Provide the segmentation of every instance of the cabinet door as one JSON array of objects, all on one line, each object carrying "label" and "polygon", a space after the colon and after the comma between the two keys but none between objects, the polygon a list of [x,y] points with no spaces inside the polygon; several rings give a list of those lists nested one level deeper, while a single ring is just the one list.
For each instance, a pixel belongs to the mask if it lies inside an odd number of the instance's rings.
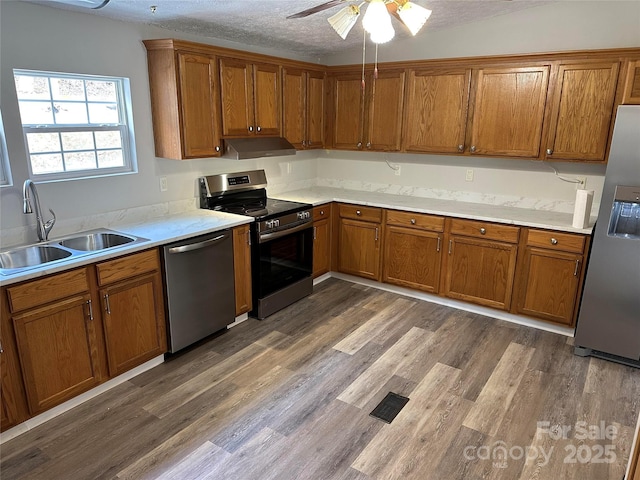
[{"label": "cabinet door", "polygon": [[527,247],[525,252],[520,285],[521,290],[518,295],[517,312],[523,314],[541,318],[565,325],[573,325],[575,317],[577,294],[581,271],[582,255],[560,252],[537,248]]},{"label": "cabinet door", "polygon": [[40,308],[13,315],[13,320],[17,345],[30,412],[34,415],[65,401],[97,385],[101,379],[98,366],[98,351],[89,294],[68,298]]},{"label": "cabinet door", "polygon": [[306,120],[306,148],[324,148],[325,142],[324,138],[325,134],[325,80],[324,73],[320,72],[309,72],[307,79],[307,97]]},{"label": "cabinet door", "polygon": [[507,68],[488,68],[478,70],[476,81],[470,152],[478,154],[523,157],[537,157],[539,153],[548,81],[549,66],[539,67]]},{"label": "cabinet door", "polygon": [[409,73],[404,127],[403,150],[410,152],[456,153],[464,152],[471,73],[470,69],[450,70],[413,70]]},{"label": "cabinet door", "polygon": [[331,232],[329,220],[325,218],[325,220],[314,221],[314,235],[313,264],[313,277],[315,278],[330,271],[331,266],[330,257],[330,245],[331,239],[330,234]]},{"label": "cabinet door", "polygon": [[640,105],[640,60],[636,60],[627,62],[627,71],[623,93],[622,104],[627,104]]},{"label": "cabinet door", "polygon": [[607,147],[612,118],[619,66],[619,62],[593,63],[560,65],[555,85],[549,120],[549,132],[546,150],[546,158],[552,160],[568,159],[594,161],[604,161]]},{"label": "cabinet door", "polygon": [[433,293],[437,293],[440,276],[441,250],[441,234],[393,226],[387,226],[385,232],[385,249],[383,273],[383,281],[389,283]]},{"label": "cabinet door", "polygon": [[305,74],[302,70],[290,69],[283,69],[283,136],[298,149],[302,149],[306,143],[305,131],[306,119],[306,110],[305,105],[306,99]]},{"label": "cabinet door", "polygon": [[253,92],[252,64],[240,60],[223,58],[220,61],[220,77],[222,125],[222,136],[239,136],[243,137],[252,134],[254,129]]},{"label": "cabinet door", "polygon": [[517,250],[517,246],[506,243],[455,236],[451,236],[449,243],[449,252],[447,264],[444,294],[449,297],[505,310],[509,310],[513,286]]},{"label": "cabinet door", "polygon": [[164,314],[164,305],[162,291],[162,281],[159,273],[155,273],[118,283],[100,290],[104,310],[103,322],[110,376],[115,376],[133,368],[167,351]]},{"label": "cabinet door", "polygon": [[236,316],[249,312],[252,308],[252,286],[251,271],[250,230],[249,225],[242,225],[233,229],[234,268]]},{"label": "cabinet door", "polygon": [[351,274],[375,280],[380,280],[380,224],[346,219],[340,219],[338,266],[339,271],[344,273]]},{"label": "cabinet door", "polygon": [[368,131],[366,148],[379,151],[398,151],[400,147],[404,93],[404,71],[390,71],[388,72],[379,72],[377,80],[370,75],[368,79],[369,85],[368,120],[367,131]]},{"label": "cabinet door", "polygon": [[334,149],[357,150],[362,148],[362,141],[363,129],[362,125],[363,117],[363,87],[360,74],[349,74],[336,77],[333,80],[333,97],[334,108],[332,144]]},{"label": "cabinet door", "polygon": [[204,56],[178,52],[180,100],[182,123],[183,153],[185,158],[211,157],[220,155],[220,133],[218,80],[217,67],[215,59]]},{"label": "cabinet door", "polygon": [[268,135],[279,136],[281,131],[280,125],[281,119],[281,97],[280,66],[267,64],[257,64],[253,66],[254,106],[254,110],[255,120],[254,121],[255,133],[259,135]]}]

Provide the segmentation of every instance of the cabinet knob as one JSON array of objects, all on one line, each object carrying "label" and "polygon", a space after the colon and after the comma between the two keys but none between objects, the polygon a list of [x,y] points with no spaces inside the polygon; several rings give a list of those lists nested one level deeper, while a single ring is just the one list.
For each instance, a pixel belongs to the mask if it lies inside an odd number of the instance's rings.
[{"label": "cabinet knob", "polygon": [[359,210],[357,210],[356,213],[356,215],[360,216],[361,215],[361,211]]},{"label": "cabinet knob", "polygon": [[553,149],[549,148],[546,150],[546,154],[548,155],[552,155],[553,153]]},{"label": "cabinet knob", "polygon": [[323,215],[325,214],[324,210],[320,210],[320,215],[324,216]]},{"label": "cabinet knob", "polygon": [[216,152],[220,152],[220,146],[216,146],[215,149]]},{"label": "cabinet knob", "polygon": [[410,218],[410,223],[413,225],[417,224],[416,223],[416,221],[413,217],[411,220]]},{"label": "cabinet knob", "polygon": [[462,144],[458,145],[458,150],[459,152],[463,152],[464,150],[464,146],[465,145]]},{"label": "cabinet knob", "polygon": [[358,142],[357,144],[357,148],[360,149],[362,148],[362,142]]},{"label": "cabinet knob", "polygon": [[259,125],[256,130],[258,131],[256,132],[261,132],[261,128]]},{"label": "cabinet knob", "polygon": [[253,126],[249,126],[248,128],[249,132],[253,132]]},{"label": "cabinet knob", "polygon": [[368,142],[366,145],[367,149],[370,149],[372,145],[371,142]]},{"label": "cabinet knob", "polygon": [[480,233],[483,235],[487,234],[486,233],[486,229],[483,227],[481,228],[480,229]]},{"label": "cabinet knob", "polygon": [[558,244],[558,240],[555,238],[551,238],[550,242],[552,245],[556,245]]},{"label": "cabinet knob", "polygon": [[475,153],[476,149],[476,146],[474,145],[473,144],[470,148],[470,152],[473,153]]}]

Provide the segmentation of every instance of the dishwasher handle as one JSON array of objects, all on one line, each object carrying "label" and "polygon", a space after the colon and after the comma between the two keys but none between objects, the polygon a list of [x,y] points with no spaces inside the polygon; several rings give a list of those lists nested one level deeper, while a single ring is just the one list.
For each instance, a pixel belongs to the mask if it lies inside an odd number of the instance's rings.
[{"label": "dishwasher handle", "polygon": [[202,249],[211,246],[228,237],[226,233],[204,241],[191,244],[183,245],[169,248],[168,252],[172,254],[184,253],[187,252]]}]

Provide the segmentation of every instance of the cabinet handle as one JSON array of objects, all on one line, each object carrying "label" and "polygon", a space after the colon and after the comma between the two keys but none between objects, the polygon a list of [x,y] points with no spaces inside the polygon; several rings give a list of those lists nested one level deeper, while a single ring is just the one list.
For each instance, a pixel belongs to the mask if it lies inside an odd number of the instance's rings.
[{"label": "cabinet handle", "polygon": [[0,342],[0,354],[4,353],[4,351],[1,341]]},{"label": "cabinet handle", "polygon": [[104,295],[105,305],[105,309],[107,313],[108,314],[110,315],[111,314],[110,310],[109,295],[107,294]]},{"label": "cabinet handle", "polygon": [[372,145],[371,142],[368,142],[366,146],[368,148],[366,149],[370,149]]},{"label": "cabinet handle", "polygon": [[220,152],[221,149],[220,146],[216,146],[215,149],[216,152]]},{"label": "cabinet handle", "polygon": [[256,132],[261,132],[261,128],[259,125],[256,130],[258,131]]},{"label": "cabinet handle", "polygon": [[476,146],[474,145],[473,144],[470,148],[470,152],[473,153],[477,152],[476,151]]},{"label": "cabinet handle", "polygon": [[307,142],[303,140],[302,142],[302,146],[305,147],[307,146]]},{"label": "cabinet handle", "polygon": [[357,144],[357,148],[360,149],[362,148],[362,142],[358,142]]},{"label": "cabinet handle", "polygon": [[375,229],[375,239],[373,240],[378,241],[379,235],[379,230],[377,226]]},{"label": "cabinet handle", "polygon": [[463,152],[464,150],[464,146],[465,145],[462,144],[458,145],[458,150],[459,152]]},{"label": "cabinet handle", "polygon": [[449,243],[448,254],[451,255],[452,253],[452,248],[453,240],[451,239],[450,238]]},{"label": "cabinet handle", "polygon": [[556,245],[558,244],[558,240],[555,238],[551,238],[550,242],[552,245]]},{"label": "cabinet handle", "polygon": [[312,141],[308,141],[307,144],[308,147],[311,147],[312,145]]},{"label": "cabinet handle", "polygon": [[253,132],[253,126],[249,126],[248,128],[249,132]]},{"label": "cabinet handle", "polygon": [[414,225],[416,224],[416,220],[412,218],[411,220],[410,218],[410,222],[413,226]]},{"label": "cabinet handle", "polygon": [[580,262],[580,260],[576,260],[575,263],[574,276],[577,276],[578,274]]},{"label": "cabinet handle", "polygon": [[356,213],[356,215],[360,216],[361,215],[361,211],[359,210],[357,210]]},{"label": "cabinet handle", "polygon": [[439,252],[440,252],[441,248],[441,240],[440,236],[438,236],[437,241],[437,246],[436,251]]},{"label": "cabinet handle", "polygon": [[247,234],[247,245],[251,246],[251,239],[250,232],[248,229]]},{"label": "cabinet handle", "polygon": [[552,155],[553,153],[553,149],[549,148],[546,150],[546,154],[548,155]]},{"label": "cabinet handle", "polygon": [[94,319],[93,310],[92,306],[92,302],[90,298],[88,301],[87,299],[87,303],[89,311],[89,318],[92,322]]},{"label": "cabinet handle", "polygon": [[483,227],[481,228],[480,229],[480,233],[483,235],[487,234],[486,233],[486,229]]},{"label": "cabinet handle", "polygon": [[313,240],[315,241],[317,238],[317,228],[315,225],[313,228]]}]

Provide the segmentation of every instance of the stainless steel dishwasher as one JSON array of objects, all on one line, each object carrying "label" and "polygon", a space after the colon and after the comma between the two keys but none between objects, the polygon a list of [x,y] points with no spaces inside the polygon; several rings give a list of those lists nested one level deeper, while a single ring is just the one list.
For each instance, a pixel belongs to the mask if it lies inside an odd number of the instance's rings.
[{"label": "stainless steel dishwasher", "polygon": [[235,306],[232,235],[230,230],[224,230],[165,245],[163,249],[163,257],[165,280],[166,302],[168,315],[169,351],[174,353],[233,323],[235,316]]}]

